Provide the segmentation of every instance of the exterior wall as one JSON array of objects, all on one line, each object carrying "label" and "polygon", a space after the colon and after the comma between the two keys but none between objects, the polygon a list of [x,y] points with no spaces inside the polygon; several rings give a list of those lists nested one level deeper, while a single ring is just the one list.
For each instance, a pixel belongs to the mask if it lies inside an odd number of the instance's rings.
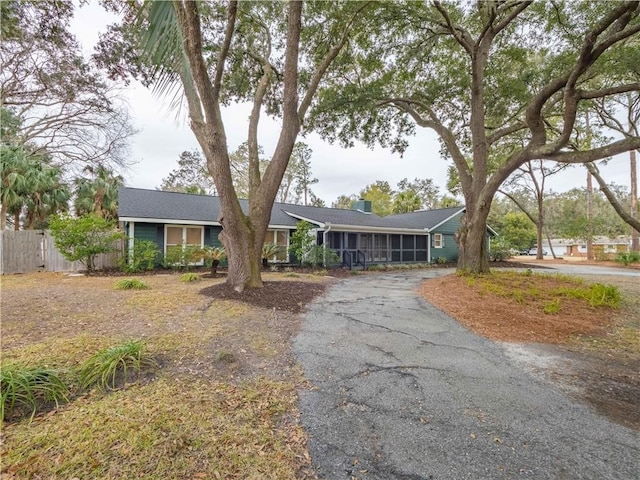
[{"label": "exterior wall", "polygon": [[[447,262],[455,262],[458,258],[458,247],[454,237],[455,234],[460,227],[462,214],[460,214],[450,219],[431,232],[431,248],[430,253],[431,257],[430,262],[437,262],[439,258],[445,258]],[[443,238],[443,245],[440,249],[435,247],[436,234],[441,234]]]}]

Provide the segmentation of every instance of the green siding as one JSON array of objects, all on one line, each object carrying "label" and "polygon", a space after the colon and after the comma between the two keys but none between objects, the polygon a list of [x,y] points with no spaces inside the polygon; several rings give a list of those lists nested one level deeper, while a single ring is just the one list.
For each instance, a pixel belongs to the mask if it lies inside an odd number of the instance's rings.
[{"label": "green siding", "polygon": [[218,237],[222,230],[222,227],[212,226],[205,226],[204,241],[205,246],[220,247],[222,245]]},{"label": "green siding", "polygon": [[[462,213],[450,219],[441,225],[436,229],[431,231],[431,261],[436,262],[441,257],[445,257],[449,263],[457,261],[458,255],[458,247],[455,241],[454,236],[461,224]],[[434,248],[434,234],[436,233],[442,234],[444,244],[443,248]]]},{"label": "green siding", "polygon": [[147,223],[135,223],[134,230],[134,235],[133,235],[136,240],[149,240],[155,242],[161,252],[164,250],[164,228],[163,224]]}]

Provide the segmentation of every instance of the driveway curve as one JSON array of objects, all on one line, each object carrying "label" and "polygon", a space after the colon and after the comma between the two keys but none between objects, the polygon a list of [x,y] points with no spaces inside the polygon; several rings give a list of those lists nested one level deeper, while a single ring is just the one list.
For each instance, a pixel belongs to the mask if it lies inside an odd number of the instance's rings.
[{"label": "driveway curve", "polygon": [[447,274],[452,270],[436,270],[353,277],[332,286],[325,295],[310,305],[293,349],[314,389],[299,391],[303,424],[308,434],[313,465],[321,479],[437,479],[640,479],[640,433],[611,422],[585,405],[574,401],[552,385],[522,370],[499,344],[477,336],[419,297],[417,289],[423,280]]}]

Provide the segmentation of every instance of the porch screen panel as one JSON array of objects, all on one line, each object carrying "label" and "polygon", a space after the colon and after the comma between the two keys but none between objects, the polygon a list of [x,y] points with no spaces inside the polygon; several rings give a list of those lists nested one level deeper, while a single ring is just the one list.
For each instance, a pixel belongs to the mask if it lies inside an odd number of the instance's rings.
[{"label": "porch screen panel", "polygon": [[390,235],[391,257],[391,261],[396,262],[401,262],[401,235],[395,234]]},{"label": "porch screen panel", "polygon": [[288,254],[287,250],[288,246],[288,231],[282,230],[277,230],[275,233],[275,244],[281,247],[281,251],[276,255],[276,261],[288,261]]},{"label": "porch screen panel", "polygon": [[415,260],[423,262],[427,260],[427,236],[416,235],[416,255]]}]

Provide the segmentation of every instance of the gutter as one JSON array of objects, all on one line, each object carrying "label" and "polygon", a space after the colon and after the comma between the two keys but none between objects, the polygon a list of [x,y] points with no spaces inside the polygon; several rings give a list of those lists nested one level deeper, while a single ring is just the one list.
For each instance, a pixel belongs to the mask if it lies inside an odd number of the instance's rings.
[{"label": "gutter", "polygon": [[326,262],[327,241],[327,235],[330,231],[332,227],[331,223],[326,222],[324,226],[325,226],[325,230],[323,232],[323,263],[325,268],[327,267]]}]

